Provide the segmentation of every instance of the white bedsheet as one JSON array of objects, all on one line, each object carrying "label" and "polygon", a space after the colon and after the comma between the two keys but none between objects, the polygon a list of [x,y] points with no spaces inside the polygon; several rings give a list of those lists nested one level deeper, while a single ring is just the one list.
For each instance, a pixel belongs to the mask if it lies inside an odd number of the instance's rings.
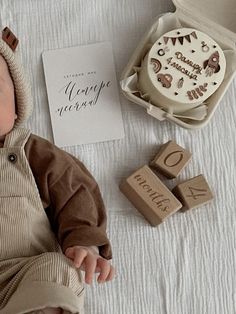
[{"label": "white bedsheet", "polygon": [[[113,282],[100,286],[96,284],[87,288],[86,313],[95,314],[236,314],[236,308],[236,238],[235,234],[236,208],[236,172],[235,168],[236,136],[236,85],[234,81],[217,110],[210,124],[200,131],[188,131],[167,122],[161,123],[146,114],[143,108],[129,102],[121,95],[121,100],[126,136],[124,140],[66,148],[68,152],[80,157],[98,181],[108,210],[108,231],[113,247],[113,263],[117,268],[118,276]],[[52,135],[41,56],[42,50],[73,46],[112,39],[118,78],[143,34],[158,14],[175,10],[170,0],[0,0],[0,16],[2,28],[7,25],[15,32],[20,40],[20,51],[31,81],[34,100],[34,111],[28,125],[34,133],[52,140]],[[211,204],[184,214],[177,213],[157,228],[152,228],[119,191],[118,186],[121,179],[128,176],[136,169],[147,163],[155,155],[158,145],[173,139],[193,152],[193,160],[177,180],[166,181],[169,187],[173,187],[177,181],[204,173],[215,194],[215,199]]]}]

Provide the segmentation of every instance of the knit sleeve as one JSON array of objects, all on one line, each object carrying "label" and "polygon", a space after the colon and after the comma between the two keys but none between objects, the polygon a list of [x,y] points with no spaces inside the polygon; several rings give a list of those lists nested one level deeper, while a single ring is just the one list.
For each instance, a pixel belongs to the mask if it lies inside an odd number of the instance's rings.
[{"label": "knit sleeve", "polygon": [[74,157],[47,141],[35,135],[31,135],[25,147],[25,152],[34,176],[42,202],[50,221],[50,222],[64,253],[68,247],[77,245],[88,246],[98,246],[100,255],[107,259],[112,258],[111,246],[107,236],[106,230],[107,218],[104,203],[97,183],[81,161]]}]

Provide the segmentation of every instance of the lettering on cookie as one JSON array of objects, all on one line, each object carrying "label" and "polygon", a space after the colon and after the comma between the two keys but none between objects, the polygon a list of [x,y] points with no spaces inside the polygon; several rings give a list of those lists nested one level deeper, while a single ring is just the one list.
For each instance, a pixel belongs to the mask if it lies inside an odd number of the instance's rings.
[{"label": "lettering on cookie", "polygon": [[202,74],[202,72],[203,68],[199,65],[195,63],[191,60],[187,59],[181,52],[176,52],[175,54],[178,60],[180,60],[188,65],[193,68],[193,71],[196,71],[197,74]]},{"label": "lettering on cookie", "polygon": [[173,67],[175,68],[182,73],[186,75],[191,79],[197,80],[198,78],[198,76],[196,74],[192,73],[185,68],[183,67],[179,64],[175,62],[172,62],[172,59],[174,58],[171,57],[167,59],[168,64],[169,64]]}]

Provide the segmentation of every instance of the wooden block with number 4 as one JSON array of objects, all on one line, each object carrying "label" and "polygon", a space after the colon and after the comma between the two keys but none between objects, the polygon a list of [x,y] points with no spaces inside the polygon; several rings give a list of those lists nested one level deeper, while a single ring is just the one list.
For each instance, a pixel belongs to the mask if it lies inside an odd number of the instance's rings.
[{"label": "wooden block with number 4", "polygon": [[198,176],[186,181],[179,184],[172,190],[173,194],[180,200],[183,205],[183,210],[187,210],[195,208],[205,204],[209,202],[213,199],[213,195],[207,182],[203,175]]},{"label": "wooden block with number 4", "polygon": [[168,178],[176,178],[183,169],[188,163],[190,161],[191,157],[192,156],[190,152],[178,145],[173,141],[169,141],[161,147],[161,148],[154,159],[150,164],[153,168],[155,168]]}]

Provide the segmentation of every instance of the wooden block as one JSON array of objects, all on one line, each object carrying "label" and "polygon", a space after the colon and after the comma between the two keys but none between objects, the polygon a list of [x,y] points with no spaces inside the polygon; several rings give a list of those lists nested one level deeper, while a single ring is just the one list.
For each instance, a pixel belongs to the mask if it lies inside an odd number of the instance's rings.
[{"label": "wooden block", "polygon": [[145,165],[134,173],[120,184],[120,189],[124,194],[131,202],[143,215],[150,223],[151,225],[155,226],[161,223],[168,217],[174,213],[182,207],[182,205],[171,192],[160,180],[153,172],[149,167]]},{"label": "wooden block", "polygon": [[173,141],[169,141],[169,142],[163,145],[154,159],[150,164],[151,167],[155,168],[168,178],[176,178],[188,163],[190,160],[192,155],[190,152],[178,145]]},{"label": "wooden block", "polygon": [[203,175],[198,176],[177,185],[172,191],[181,202],[183,205],[183,210],[187,210],[195,208],[205,204],[209,202],[213,199],[213,195],[208,184],[205,179]]}]

